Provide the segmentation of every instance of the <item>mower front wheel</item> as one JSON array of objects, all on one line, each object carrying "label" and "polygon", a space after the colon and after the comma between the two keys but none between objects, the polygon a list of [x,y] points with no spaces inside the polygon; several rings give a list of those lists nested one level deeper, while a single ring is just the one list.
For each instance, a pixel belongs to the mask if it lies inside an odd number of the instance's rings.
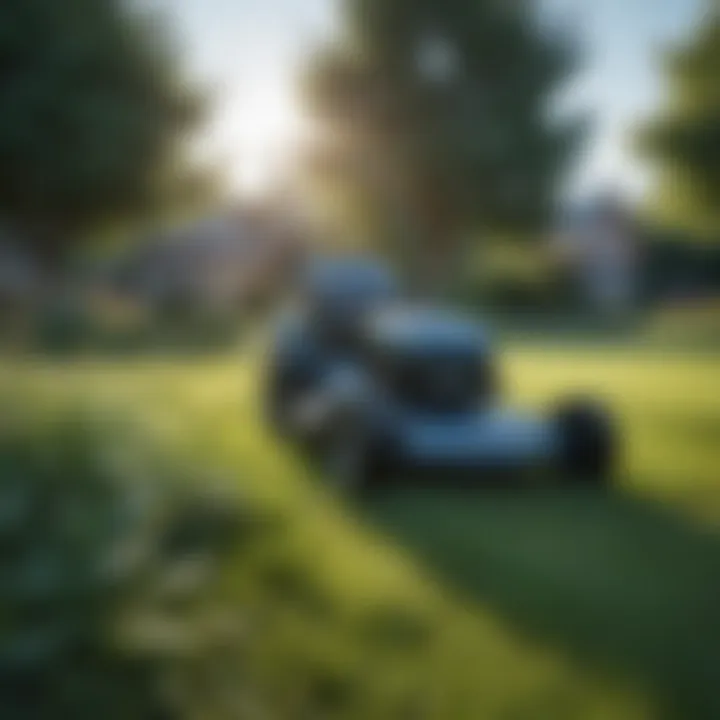
[{"label": "mower front wheel", "polygon": [[558,430],[560,447],[559,470],[568,483],[598,486],[603,486],[608,483],[616,464],[618,452],[618,443],[615,425],[609,412],[599,403],[582,399],[565,401],[555,412],[555,422]]}]

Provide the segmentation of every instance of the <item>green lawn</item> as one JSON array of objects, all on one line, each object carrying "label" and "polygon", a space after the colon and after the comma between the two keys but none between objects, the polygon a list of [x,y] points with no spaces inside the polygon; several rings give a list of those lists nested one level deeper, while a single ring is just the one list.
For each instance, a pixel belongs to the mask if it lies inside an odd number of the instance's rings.
[{"label": "green lawn", "polygon": [[716,356],[663,355],[629,350],[565,350],[510,350],[506,359],[508,388],[515,399],[540,404],[565,390],[590,389],[607,398],[618,414],[626,441],[626,456],[614,490],[606,495],[546,491],[461,495],[452,491],[396,492],[358,507],[334,497],[301,461],[268,437],[256,421],[258,377],[247,360],[176,362],[4,364],[0,378],[5,405],[42,409],[67,403],[127,411],[184,466],[227,475],[249,499],[277,515],[276,530],[248,556],[240,557],[222,595],[240,614],[264,617],[243,665],[245,676],[271,710],[268,717],[569,719],[573,718],[720,717],[717,689],[720,664],[720,550],[716,534],[720,519],[720,358]]}]

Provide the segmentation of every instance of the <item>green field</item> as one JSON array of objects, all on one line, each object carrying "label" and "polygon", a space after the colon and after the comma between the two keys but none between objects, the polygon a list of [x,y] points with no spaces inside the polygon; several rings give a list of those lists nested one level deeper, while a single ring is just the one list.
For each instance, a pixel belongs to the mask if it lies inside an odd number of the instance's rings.
[{"label": "green field", "polygon": [[256,420],[258,379],[252,360],[227,358],[211,361],[4,363],[0,380],[5,406],[44,416],[81,405],[96,412],[121,412],[135,419],[144,437],[164,448],[186,475],[192,470],[197,482],[219,474],[231,480],[248,502],[274,516],[273,530],[258,538],[250,552],[239,555],[218,592],[218,601],[256,629],[235,653],[229,650],[213,691],[216,706],[192,717],[238,717],[237,710],[223,713],[217,688],[242,684],[251,700],[241,716],[253,718],[493,718],[515,720],[590,718],[720,718],[720,541],[720,358],[622,349],[515,349],[508,351],[506,383],[513,399],[540,405],[567,390],[593,390],[615,407],[626,440],[623,466],[611,493],[594,494],[543,489],[518,492],[399,491],[358,506],[333,496],[311,469],[267,436]]}]

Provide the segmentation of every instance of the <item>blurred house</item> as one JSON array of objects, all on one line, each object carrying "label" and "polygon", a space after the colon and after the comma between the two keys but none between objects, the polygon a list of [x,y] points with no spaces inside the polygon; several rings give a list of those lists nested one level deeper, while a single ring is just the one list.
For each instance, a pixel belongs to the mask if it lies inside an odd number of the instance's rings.
[{"label": "blurred house", "polygon": [[300,225],[288,207],[280,211],[267,207],[253,207],[228,211],[147,239],[123,262],[115,274],[115,284],[124,293],[156,305],[173,305],[215,311],[243,308],[278,291],[302,253],[304,238]]},{"label": "blurred house", "polygon": [[633,210],[617,193],[607,193],[570,207],[564,212],[552,242],[552,250],[571,277],[584,300],[595,310],[607,314],[621,314],[632,309],[639,296],[641,277],[641,260]]}]

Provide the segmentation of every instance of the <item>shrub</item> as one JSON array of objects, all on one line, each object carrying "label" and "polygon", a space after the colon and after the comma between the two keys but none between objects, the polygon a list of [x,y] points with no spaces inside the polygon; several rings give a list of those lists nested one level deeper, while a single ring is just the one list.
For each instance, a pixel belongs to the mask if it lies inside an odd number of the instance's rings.
[{"label": "shrub", "polygon": [[542,248],[512,245],[486,248],[470,266],[468,272],[457,282],[456,297],[462,303],[474,308],[503,313],[542,313],[563,311],[574,306],[575,294],[570,281]]},{"label": "shrub", "polygon": [[156,312],[151,308],[119,302],[104,302],[91,298],[78,297],[68,301],[55,303],[35,316],[30,343],[33,350],[52,355],[70,355],[86,352],[92,353],[129,354],[159,351],[214,351],[227,348],[238,341],[245,320],[240,313],[202,313],[198,311],[179,313]]},{"label": "shrub", "polygon": [[649,301],[654,302],[681,297],[711,295],[720,293],[720,245],[716,242],[700,242],[691,237],[674,235],[651,229],[647,231],[644,247],[644,283],[646,296]]},{"label": "shrub", "polygon": [[225,497],[219,503],[207,486],[192,489],[172,479],[170,471],[149,455],[143,457],[141,444],[114,420],[81,412],[53,421],[15,417],[0,434],[0,681],[0,705],[6,718],[169,718],[180,710],[167,685],[183,667],[201,660],[208,646],[217,643],[198,605],[207,594],[215,565],[233,545],[241,516],[238,508]]}]

